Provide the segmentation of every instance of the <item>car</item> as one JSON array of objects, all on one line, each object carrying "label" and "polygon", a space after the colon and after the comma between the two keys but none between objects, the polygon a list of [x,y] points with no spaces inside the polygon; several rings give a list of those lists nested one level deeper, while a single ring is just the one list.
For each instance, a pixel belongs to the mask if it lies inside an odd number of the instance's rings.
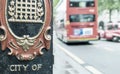
[{"label": "car", "polygon": [[102,26],[99,26],[98,36],[99,34],[99,39],[104,38],[107,40],[109,40],[116,41],[116,42],[120,41],[120,24],[118,23],[108,23],[108,24],[103,27],[104,26],[100,27]]}]

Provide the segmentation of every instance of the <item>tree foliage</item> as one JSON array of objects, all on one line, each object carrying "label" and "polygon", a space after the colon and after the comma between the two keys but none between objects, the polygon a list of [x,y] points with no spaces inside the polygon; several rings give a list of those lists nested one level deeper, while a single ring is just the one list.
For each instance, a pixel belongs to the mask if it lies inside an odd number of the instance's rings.
[{"label": "tree foliage", "polygon": [[119,12],[120,8],[120,5],[119,7],[120,1],[120,0],[98,0],[98,4],[99,10],[98,9],[99,13],[99,14],[103,12],[101,11],[108,10],[109,12],[109,20],[111,23],[111,15],[113,10],[118,10]]},{"label": "tree foliage", "polygon": [[53,0],[53,7],[55,7],[59,1],[60,0]]}]

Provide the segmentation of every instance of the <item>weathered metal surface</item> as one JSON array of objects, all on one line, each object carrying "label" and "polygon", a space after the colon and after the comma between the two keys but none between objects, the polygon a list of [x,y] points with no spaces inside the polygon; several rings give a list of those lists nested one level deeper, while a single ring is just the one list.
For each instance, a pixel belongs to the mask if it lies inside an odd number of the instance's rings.
[{"label": "weathered metal surface", "polygon": [[0,29],[3,30],[4,34],[1,34],[0,39],[2,42],[2,50],[6,50],[4,49],[9,48],[10,50],[9,55],[14,55],[20,60],[33,60],[37,55],[41,55],[43,54],[42,49],[44,48],[48,49],[50,48],[50,44],[51,36],[48,32],[49,32],[51,28],[50,24],[51,20],[51,5],[50,0],[1,0],[3,10],[2,8],[1,13],[1,24]]},{"label": "weathered metal surface", "polygon": [[53,57],[52,50],[52,30],[51,26],[52,22],[52,0],[0,0],[0,39],[1,43],[0,50],[0,74],[52,74]]}]

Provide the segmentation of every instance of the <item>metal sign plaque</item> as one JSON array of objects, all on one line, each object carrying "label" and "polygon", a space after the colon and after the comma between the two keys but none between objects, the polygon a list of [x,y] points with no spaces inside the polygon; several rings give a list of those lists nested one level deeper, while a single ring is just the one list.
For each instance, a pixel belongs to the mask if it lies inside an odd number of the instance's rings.
[{"label": "metal sign plaque", "polygon": [[52,34],[52,0],[0,0],[0,74],[52,74],[53,64],[53,59]]},{"label": "metal sign plaque", "polygon": [[33,60],[36,56],[41,55],[43,54],[42,50],[45,49],[50,49],[50,45],[51,37],[50,32],[51,26],[50,28],[51,18],[51,5],[50,0],[0,0],[1,5],[0,5],[2,8],[0,12],[0,39],[2,47],[2,50],[10,49],[10,53],[9,51],[8,55],[12,55],[17,57],[17,59],[22,60]]}]

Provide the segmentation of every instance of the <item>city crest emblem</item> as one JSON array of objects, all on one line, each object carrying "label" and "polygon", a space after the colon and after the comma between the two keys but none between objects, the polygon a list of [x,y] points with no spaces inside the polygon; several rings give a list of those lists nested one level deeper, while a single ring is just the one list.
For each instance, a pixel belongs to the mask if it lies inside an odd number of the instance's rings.
[{"label": "city crest emblem", "polygon": [[51,26],[50,28],[51,18],[51,4],[49,0],[1,0],[1,8],[3,8],[0,12],[1,17],[0,20],[0,39],[2,46],[2,50],[6,50],[7,48],[11,51],[7,54],[16,56],[19,60],[30,60],[34,59],[37,55],[41,55],[43,54],[42,50],[45,49],[50,49],[50,45],[51,37],[50,32]]}]

